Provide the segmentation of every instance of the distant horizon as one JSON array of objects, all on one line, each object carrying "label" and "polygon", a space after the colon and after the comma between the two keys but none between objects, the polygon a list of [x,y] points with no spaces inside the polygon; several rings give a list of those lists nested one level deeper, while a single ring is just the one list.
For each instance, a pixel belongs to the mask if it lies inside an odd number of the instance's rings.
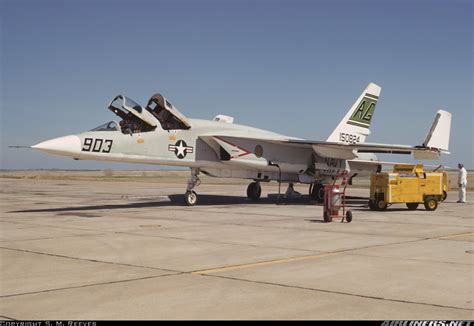
[{"label": "distant horizon", "polygon": [[[174,166],[167,169],[134,169],[130,168],[124,169],[112,169],[108,168],[96,169],[87,169],[55,168],[41,168],[19,169],[0,169],[0,172],[17,171],[187,171],[189,168]],[[445,168],[444,171],[450,171],[454,172],[459,170],[456,168]],[[392,170],[391,168],[383,168],[383,171]],[[466,168],[466,171],[474,171],[474,169]]]}]

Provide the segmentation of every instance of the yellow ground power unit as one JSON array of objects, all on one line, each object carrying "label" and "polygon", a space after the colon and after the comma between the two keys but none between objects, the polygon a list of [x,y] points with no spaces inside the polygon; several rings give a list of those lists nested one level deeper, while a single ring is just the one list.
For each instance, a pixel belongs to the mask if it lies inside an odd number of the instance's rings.
[{"label": "yellow ground power unit", "polygon": [[448,172],[444,171],[440,173],[444,174],[443,175],[443,197],[442,199],[443,201],[446,200],[447,196],[447,192],[451,190],[450,182],[448,174]]},{"label": "yellow ground power unit", "polygon": [[449,187],[447,172],[425,172],[422,165],[405,165],[400,164],[394,166],[393,172],[383,172],[372,174],[371,179],[369,206],[370,210],[386,210],[389,205],[395,203],[406,203],[409,210],[415,210],[421,202],[427,210],[432,211],[438,207],[438,202],[443,200]]}]

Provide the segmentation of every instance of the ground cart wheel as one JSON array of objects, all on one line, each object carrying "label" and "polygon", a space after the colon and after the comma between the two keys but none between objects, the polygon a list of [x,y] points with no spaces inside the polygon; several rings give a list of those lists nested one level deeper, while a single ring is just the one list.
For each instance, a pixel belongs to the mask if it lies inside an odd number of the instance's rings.
[{"label": "ground cart wheel", "polygon": [[186,192],[184,197],[186,205],[188,206],[192,206],[196,205],[197,201],[197,196],[196,192],[191,190]]},{"label": "ground cart wheel", "polygon": [[407,206],[409,210],[416,210],[419,205],[419,203],[406,203],[406,207]]},{"label": "ground cart wheel", "polygon": [[376,206],[377,210],[381,211],[385,211],[387,208],[387,202],[386,202],[383,200],[379,200],[376,202]]},{"label": "ground cart wheel", "polygon": [[445,191],[443,191],[442,201],[445,201],[447,198],[447,192]]},{"label": "ground cart wheel", "polygon": [[349,224],[352,220],[352,213],[351,211],[347,211],[346,214],[346,220]]},{"label": "ground cart wheel", "polygon": [[371,199],[372,200],[369,200],[368,206],[370,210],[375,210],[377,209],[375,201]]},{"label": "ground cart wheel", "polygon": [[329,223],[327,222],[332,222],[332,216],[328,213],[330,212],[325,211],[324,214],[324,222]]},{"label": "ground cart wheel", "polygon": [[424,205],[427,211],[432,211],[436,210],[438,205],[438,201],[434,198],[430,196],[425,198]]}]

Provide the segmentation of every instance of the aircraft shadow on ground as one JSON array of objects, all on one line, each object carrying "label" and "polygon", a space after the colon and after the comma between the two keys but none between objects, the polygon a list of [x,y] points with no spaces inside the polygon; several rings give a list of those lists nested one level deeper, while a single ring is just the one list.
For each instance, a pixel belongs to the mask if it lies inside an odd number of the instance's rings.
[{"label": "aircraft shadow on ground", "polygon": [[[11,211],[7,213],[60,212],[107,210],[122,209],[144,208],[159,207],[186,207],[182,194],[168,195],[169,201],[144,201],[127,203],[78,206],[74,206],[51,208],[23,210]],[[238,206],[253,205],[307,205],[322,206],[321,203],[310,202],[307,196],[303,196],[302,198],[290,199],[262,198],[258,201],[254,201],[242,196],[231,196],[215,195],[199,194],[197,206],[215,206],[234,205]],[[358,198],[354,197],[347,200],[348,205],[356,205],[360,207],[367,200],[362,201]]]}]

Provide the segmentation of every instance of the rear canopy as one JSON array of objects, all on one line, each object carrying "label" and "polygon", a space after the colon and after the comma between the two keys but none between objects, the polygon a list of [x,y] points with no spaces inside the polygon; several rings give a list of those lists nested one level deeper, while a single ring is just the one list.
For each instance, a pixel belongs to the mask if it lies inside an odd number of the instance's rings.
[{"label": "rear canopy", "polygon": [[165,98],[160,94],[155,94],[150,98],[146,107],[147,113],[151,114],[155,118],[159,121],[161,125],[164,130],[185,129],[190,129],[191,125],[186,117],[182,114]]}]

